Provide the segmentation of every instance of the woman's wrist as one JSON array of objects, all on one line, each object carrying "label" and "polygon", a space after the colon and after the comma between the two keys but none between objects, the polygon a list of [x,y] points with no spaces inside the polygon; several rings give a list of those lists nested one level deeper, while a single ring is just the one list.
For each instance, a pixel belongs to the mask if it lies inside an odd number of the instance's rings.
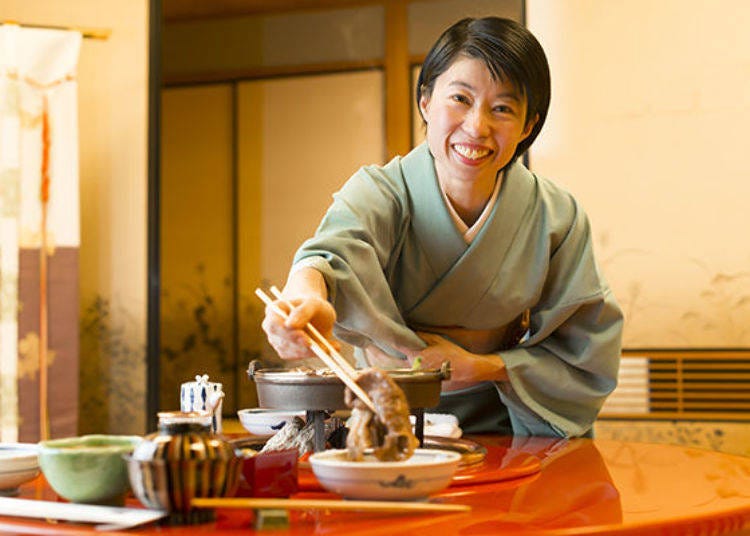
[{"label": "woman's wrist", "polygon": [[504,381],[508,380],[508,376],[506,367],[502,357],[498,354],[483,354],[478,356],[482,369],[480,373],[484,378],[485,381]]},{"label": "woman's wrist", "polygon": [[327,301],[328,295],[327,287],[323,275],[316,269],[312,267],[306,266],[293,271],[290,275],[283,291],[283,296],[291,298],[317,297]]}]

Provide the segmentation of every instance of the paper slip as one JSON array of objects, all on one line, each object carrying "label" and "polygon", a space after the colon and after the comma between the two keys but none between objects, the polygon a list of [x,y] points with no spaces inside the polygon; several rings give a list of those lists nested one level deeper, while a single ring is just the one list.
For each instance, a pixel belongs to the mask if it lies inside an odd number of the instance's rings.
[{"label": "paper slip", "polygon": [[113,530],[129,528],[154,521],[166,516],[168,512],[159,510],[91,505],[0,497],[0,515],[46,519],[54,519],[75,522],[101,524],[95,528],[101,530]]}]

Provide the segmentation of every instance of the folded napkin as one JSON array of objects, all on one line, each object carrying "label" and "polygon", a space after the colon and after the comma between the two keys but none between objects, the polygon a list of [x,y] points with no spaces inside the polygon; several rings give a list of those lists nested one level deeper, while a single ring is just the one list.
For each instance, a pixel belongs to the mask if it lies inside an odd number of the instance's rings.
[{"label": "folded napkin", "polygon": [[[432,436],[452,438],[456,439],[462,437],[462,431],[459,426],[457,417],[451,414],[424,413],[424,436]],[[410,418],[413,426],[415,423],[415,418],[412,414]]]}]

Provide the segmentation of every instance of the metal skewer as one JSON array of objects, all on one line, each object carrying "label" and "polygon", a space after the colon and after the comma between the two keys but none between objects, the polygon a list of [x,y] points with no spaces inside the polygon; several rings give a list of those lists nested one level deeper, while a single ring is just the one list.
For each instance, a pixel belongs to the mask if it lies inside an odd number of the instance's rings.
[{"label": "metal skewer", "polygon": [[[354,370],[348,363],[344,367],[338,360],[327,353],[315,339],[308,334],[310,338],[310,347],[315,354],[325,363],[362,402],[366,404],[373,413],[377,414],[377,410],[373,402],[367,394],[356,382],[353,376]],[[273,301],[262,289],[258,288],[254,292],[259,298],[277,314],[286,320],[289,315],[276,305]],[[307,331],[315,337],[325,341],[321,333],[308,322],[306,326]],[[336,352],[340,359],[344,359]]]}]

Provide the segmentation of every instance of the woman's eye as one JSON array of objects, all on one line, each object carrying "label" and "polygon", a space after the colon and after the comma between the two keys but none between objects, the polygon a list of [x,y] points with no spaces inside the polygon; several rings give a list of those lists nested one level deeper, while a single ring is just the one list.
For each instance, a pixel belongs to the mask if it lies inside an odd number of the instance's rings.
[{"label": "woman's eye", "polygon": [[494,111],[500,113],[512,113],[515,111],[510,106],[506,105],[499,105],[494,107]]},{"label": "woman's eye", "polygon": [[464,104],[470,104],[470,102],[469,98],[464,95],[458,94],[452,97],[454,101]]}]

